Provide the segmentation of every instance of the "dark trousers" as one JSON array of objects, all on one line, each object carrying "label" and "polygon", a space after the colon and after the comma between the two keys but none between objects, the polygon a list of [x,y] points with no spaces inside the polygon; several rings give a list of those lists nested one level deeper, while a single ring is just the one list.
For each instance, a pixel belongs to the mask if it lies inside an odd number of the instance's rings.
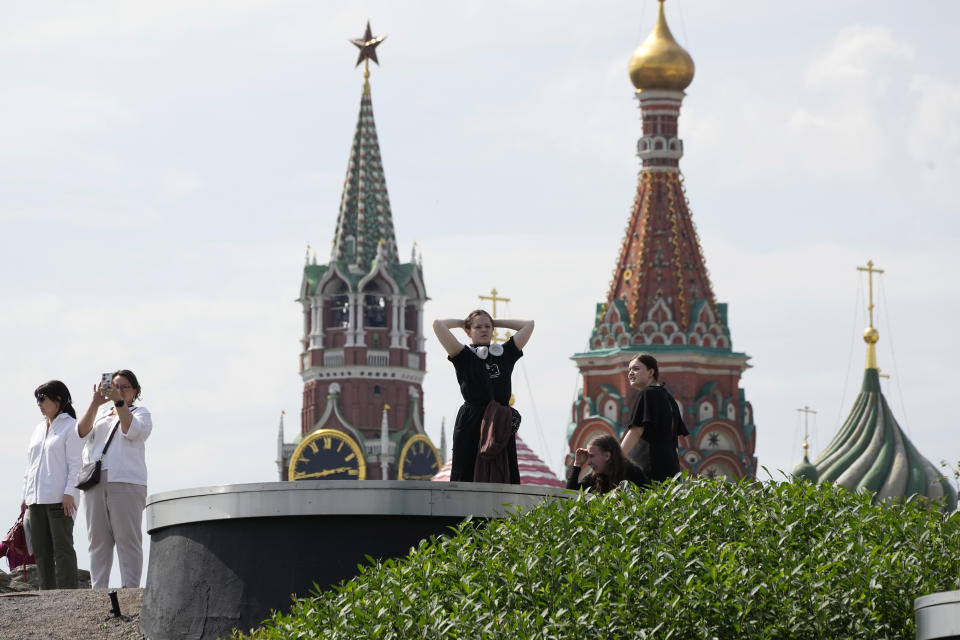
[{"label": "dark trousers", "polygon": [[76,555],[73,543],[73,532],[74,518],[65,515],[61,503],[54,504],[33,504],[28,506],[29,530],[36,563],[40,589],[75,589],[79,587]]}]

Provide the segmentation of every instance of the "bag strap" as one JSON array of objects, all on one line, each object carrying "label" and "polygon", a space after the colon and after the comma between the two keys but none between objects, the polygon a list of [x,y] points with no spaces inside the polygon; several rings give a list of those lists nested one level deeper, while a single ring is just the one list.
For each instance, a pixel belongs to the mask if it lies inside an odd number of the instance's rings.
[{"label": "bag strap", "polygon": [[117,430],[120,425],[120,419],[118,418],[116,423],[111,431],[109,436],[107,440],[101,453],[100,459],[102,460]]}]

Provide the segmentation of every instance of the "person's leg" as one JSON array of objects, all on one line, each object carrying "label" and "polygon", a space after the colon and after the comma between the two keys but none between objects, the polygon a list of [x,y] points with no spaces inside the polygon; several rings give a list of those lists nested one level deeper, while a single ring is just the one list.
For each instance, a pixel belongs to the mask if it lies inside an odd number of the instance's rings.
[{"label": "person's leg", "polygon": [[108,484],[107,479],[108,471],[103,470],[98,484],[83,492],[82,501],[85,514],[90,562],[91,584],[92,588],[108,588],[112,566],[114,543],[113,535],[110,526],[110,515],[107,508],[107,501]]},{"label": "person's leg", "polygon": [[30,532],[39,583],[39,590],[56,589],[56,581],[53,549],[47,507],[50,505],[32,504],[28,506],[28,517],[30,521]]},{"label": "person's leg", "polygon": [[456,482],[472,482],[474,478],[474,468],[479,447],[480,427],[480,420],[475,416],[476,412],[471,406],[464,404],[459,410],[453,433],[451,472],[450,480]]},{"label": "person's leg", "polygon": [[142,516],[146,499],[146,486],[127,483],[111,483],[108,492],[108,507],[112,531],[116,546],[122,582],[121,586],[125,588],[139,588],[142,571]]},{"label": "person's leg", "polygon": [[507,447],[507,456],[510,484],[521,484],[520,473],[518,463],[518,458],[516,440],[516,436],[515,433],[510,435]]},{"label": "person's leg", "polygon": [[48,516],[52,541],[52,550],[55,563],[56,588],[63,589],[75,589],[79,587],[76,556],[73,536],[74,518],[66,515],[61,504],[48,505]]}]

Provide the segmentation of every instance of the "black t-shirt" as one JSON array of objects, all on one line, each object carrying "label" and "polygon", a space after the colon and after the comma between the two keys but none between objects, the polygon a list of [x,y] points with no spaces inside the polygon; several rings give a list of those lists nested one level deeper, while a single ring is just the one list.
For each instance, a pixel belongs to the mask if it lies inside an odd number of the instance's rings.
[{"label": "black t-shirt", "polygon": [[477,406],[486,406],[490,399],[490,392],[485,377],[489,379],[496,400],[507,406],[512,392],[511,377],[515,363],[523,354],[511,337],[501,345],[491,345],[491,348],[502,345],[503,353],[497,356],[488,351],[487,359],[481,359],[470,346],[464,346],[456,356],[447,356],[455,368],[458,383],[465,403]]},{"label": "black t-shirt", "polygon": [[637,397],[629,427],[644,427],[642,438],[650,445],[650,476],[652,480],[661,481],[673,476],[680,471],[679,460],[677,455],[678,435],[689,435],[675,401],[666,389],[659,385],[650,385],[641,390]]}]

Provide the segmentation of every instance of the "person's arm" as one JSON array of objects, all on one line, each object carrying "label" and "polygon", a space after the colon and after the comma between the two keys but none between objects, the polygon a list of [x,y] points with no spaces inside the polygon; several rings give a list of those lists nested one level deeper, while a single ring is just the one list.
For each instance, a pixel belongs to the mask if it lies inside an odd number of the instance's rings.
[{"label": "person's arm", "polygon": [[625,434],[621,443],[621,448],[624,454],[629,457],[633,449],[638,443],[642,436],[645,428],[641,426],[630,426]]},{"label": "person's arm", "polygon": [[[124,404],[120,407],[115,406],[115,411],[120,423],[120,429],[123,435],[128,435],[134,418],[129,406]],[[100,393],[105,396],[108,401],[115,403],[122,400],[122,394],[116,386],[112,385]]]},{"label": "person's arm", "polygon": [[587,459],[588,451],[583,448],[578,448],[575,453],[575,458],[569,473],[566,484],[566,489],[576,489],[580,488],[579,477],[581,470]]},{"label": "person's arm", "polygon": [[463,319],[438,319],[433,322],[433,329],[441,345],[449,356],[455,356],[463,350],[464,346],[451,332],[451,328],[458,327],[463,327]]},{"label": "person's arm", "polygon": [[93,387],[93,396],[90,404],[76,425],[77,435],[81,438],[85,438],[91,431],[98,411],[101,405],[107,401],[107,397],[101,392],[100,384],[99,383]]},{"label": "person's arm", "polygon": [[[122,431],[123,436],[129,441],[145,441],[152,431],[152,417],[149,411],[145,408],[141,406],[137,406],[134,412],[125,407],[118,408],[118,415],[121,409],[126,409],[131,415],[130,423],[126,431]],[[122,417],[121,420],[121,429],[123,422]]]},{"label": "person's arm", "polygon": [[493,326],[496,328],[503,328],[513,330],[517,332],[513,335],[514,342],[518,349],[522,350],[529,340],[531,336],[535,324],[533,320],[504,319],[493,319]]},{"label": "person's arm", "polygon": [[83,441],[72,429],[64,435],[64,446],[67,471],[62,503],[65,514],[71,517],[75,516],[77,512],[77,506],[78,490],[75,486],[77,478],[81,465],[81,454],[83,446]]}]

